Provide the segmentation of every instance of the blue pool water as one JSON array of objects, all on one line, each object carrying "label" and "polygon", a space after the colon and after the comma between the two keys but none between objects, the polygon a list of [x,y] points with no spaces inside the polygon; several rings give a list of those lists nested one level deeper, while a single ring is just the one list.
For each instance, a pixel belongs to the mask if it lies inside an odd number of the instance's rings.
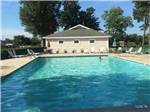
[{"label": "blue pool water", "polygon": [[2,81],[2,112],[56,112],[69,110],[76,109],[99,108],[104,107],[108,107],[129,105],[144,104],[150,104],[150,66],[145,65],[132,62],[112,57],[103,57],[100,61],[99,57],[67,57],[63,58],[40,58],[33,61],[22,68],[13,73],[8,77]]}]

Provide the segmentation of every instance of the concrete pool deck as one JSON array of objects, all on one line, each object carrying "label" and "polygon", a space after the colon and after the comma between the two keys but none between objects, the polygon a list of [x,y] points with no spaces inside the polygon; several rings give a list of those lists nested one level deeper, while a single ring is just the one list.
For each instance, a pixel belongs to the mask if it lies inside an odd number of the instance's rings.
[{"label": "concrete pool deck", "polygon": [[16,58],[9,59],[3,60],[0,61],[0,66],[1,72],[0,70],[1,74],[0,76],[4,76],[8,75],[19,68],[33,60],[33,57],[32,59],[29,55],[28,57]]},{"label": "concrete pool deck", "polygon": [[[70,56],[100,56],[109,55],[118,57],[124,59],[137,62],[145,64],[149,64],[150,66],[150,54],[144,54],[140,55],[128,54],[123,53],[121,54],[103,53],[99,54],[101,53],[92,53],[86,54],[80,53],[78,54],[45,54],[38,56],[41,57],[55,57]],[[29,57],[15,58],[3,60],[0,61],[1,72],[0,76],[2,76],[0,77],[8,75],[19,68],[32,61],[33,60],[35,59],[31,58],[31,56],[27,56]]]},{"label": "concrete pool deck", "polygon": [[150,65],[150,54],[134,55],[136,54],[129,54],[123,53],[125,54],[113,54],[114,56],[124,59],[131,61],[132,61],[145,64],[148,65]]}]

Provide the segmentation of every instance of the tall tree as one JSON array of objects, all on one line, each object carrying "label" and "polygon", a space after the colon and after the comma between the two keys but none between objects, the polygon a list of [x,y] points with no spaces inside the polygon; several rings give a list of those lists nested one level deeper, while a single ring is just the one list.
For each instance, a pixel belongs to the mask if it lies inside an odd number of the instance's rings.
[{"label": "tall tree", "polygon": [[94,16],[95,9],[92,7],[88,8],[87,7],[86,11],[80,11],[79,15],[80,19],[79,18],[79,23],[84,25],[88,27],[96,30],[100,30],[99,25],[98,18]]},{"label": "tall tree", "polygon": [[53,33],[57,30],[58,26],[59,26],[58,21],[59,10],[61,5],[60,6],[60,2],[56,1],[21,1],[20,4],[20,17],[22,24],[25,28],[26,31],[33,34],[34,38],[36,36],[44,36]]},{"label": "tall tree", "polygon": [[102,16],[102,17],[105,21],[105,25],[104,25],[106,29],[106,33],[107,32],[112,35],[112,38],[110,39],[110,43],[112,46],[113,39],[116,38],[116,41],[123,40],[124,35],[126,34],[125,32],[128,26],[133,26],[132,22],[132,18],[129,16],[124,16],[123,13],[124,11],[119,7],[115,7],[111,8],[109,11],[105,11],[103,15]]},{"label": "tall tree", "polygon": [[63,26],[65,30],[66,29],[67,29],[76,25],[79,24],[79,16],[80,8],[81,8],[78,3],[78,1],[64,1],[63,4],[63,10],[61,12],[60,20],[62,28]]},{"label": "tall tree", "polygon": [[63,4],[63,10],[61,11],[60,22],[62,27],[64,27],[64,29],[69,29],[69,28],[74,26],[78,24],[81,24],[94,29],[97,30],[99,30],[99,25],[98,18],[96,18],[94,14],[95,10],[93,7],[87,8],[86,11],[80,10],[81,7],[80,6],[78,2],[79,1],[65,1]]},{"label": "tall tree", "polygon": [[144,45],[144,40],[146,33],[146,32],[148,28],[148,25],[150,27],[149,25],[150,21],[150,1],[135,1],[133,2],[135,7],[134,6],[133,13],[134,19],[135,19],[139,22],[143,22],[143,24],[144,25],[140,26],[141,30],[145,31],[143,32],[143,36],[142,45]]}]

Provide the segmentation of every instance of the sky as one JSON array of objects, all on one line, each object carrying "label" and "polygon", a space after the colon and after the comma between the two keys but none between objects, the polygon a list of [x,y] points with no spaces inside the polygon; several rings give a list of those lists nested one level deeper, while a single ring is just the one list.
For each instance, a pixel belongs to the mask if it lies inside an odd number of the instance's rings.
[{"label": "sky", "polygon": [[[14,35],[24,35],[30,37],[32,37],[32,35],[25,31],[23,26],[22,26],[21,22],[19,18],[19,5],[20,5],[18,1],[2,1],[1,4],[1,22],[2,34],[1,38],[13,38]],[[86,10],[86,8],[90,7],[94,7],[95,9],[95,16],[99,18],[100,25],[100,29],[101,28],[105,30],[104,26],[105,22],[104,21],[101,17],[105,10],[108,10],[112,8],[113,7],[121,7],[124,11],[124,15],[127,16],[131,16],[133,19],[133,16],[132,16],[134,4],[130,1],[120,1],[122,0],[117,1],[113,0],[109,0],[105,1],[106,0],[100,1],[93,1],[87,0],[89,1],[81,0],[83,1],[79,1],[80,7],[81,5],[81,10]],[[134,34],[134,33],[142,35],[142,33],[144,32],[140,31],[139,26],[143,23],[137,23],[137,21],[135,20],[133,20],[134,27],[130,28],[129,29],[128,27],[126,32],[129,34]]]}]

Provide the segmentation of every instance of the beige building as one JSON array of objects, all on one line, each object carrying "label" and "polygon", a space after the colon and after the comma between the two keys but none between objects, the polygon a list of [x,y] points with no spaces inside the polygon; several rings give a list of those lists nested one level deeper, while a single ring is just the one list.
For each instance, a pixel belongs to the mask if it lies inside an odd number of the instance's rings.
[{"label": "beige building", "polygon": [[109,49],[109,39],[111,36],[102,32],[99,32],[90,28],[84,26],[79,24],[69,29],[62,32],[58,32],[51,35],[50,35],[43,37],[44,42],[44,46],[48,47],[47,48],[47,49],[51,49],[53,53],[59,53],[57,52],[65,53],[82,52],[107,52]]}]

